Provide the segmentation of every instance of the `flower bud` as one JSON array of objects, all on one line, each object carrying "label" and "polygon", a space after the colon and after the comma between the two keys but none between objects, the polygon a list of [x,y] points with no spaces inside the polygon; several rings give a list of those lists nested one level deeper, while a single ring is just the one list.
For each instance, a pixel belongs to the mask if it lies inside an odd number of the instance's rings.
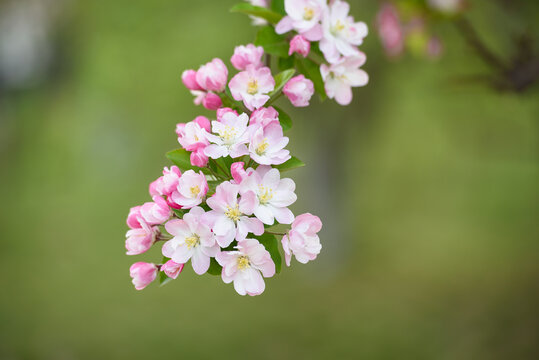
[{"label": "flower bud", "polygon": [[132,229],[140,228],[142,227],[137,218],[140,218],[141,216],[140,212],[141,206],[137,206],[131,208],[127,218],[127,225]]},{"label": "flower bud", "polygon": [[203,106],[207,109],[210,110],[215,110],[219,109],[222,105],[222,101],[220,97],[212,92],[208,92],[202,101]]},{"label": "flower bud", "polygon": [[222,120],[222,118],[226,113],[231,112],[235,114],[236,116],[238,115],[237,111],[227,107],[225,107],[217,110],[217,120],[220,121]]},{"label": "flower bud", "polygon": [[134,229],[128,230],[126,234],[126,239],[125,246],[127,250],[127,255],[136,255],[141,254],[145,252],[152,246],[156,239],[157,228],[151,227],[145,222],[143,218],[139,217],[137,219],[142,227]]},{"label": "flower bud", "polygon": [[293,38],[290,42],[289,55],[291,55],[296,52],[304,57],[307,57],[310,51],[310,42],[301,35],[297,35],[293,37]]},{"label": "flower bud", "polygon": [[248,175],[244,168],[244,162],[236,162],[231,164],[231,173],[234,180],[236,184],[240,184],[244,178]]},{"label": "flower bud", "polygon": [[194,91],[203,90],[201,86],[197,83],[196,78],[197,71],[191,69],[187,70],[182,73],[182,81],[187,88]]},{"label": "flower bud", "polygon": [[253,65],[257,68],[262,67],[262,57],[264,53],[263,47],[259,46],[254,46],[253,44],[249,44],[245,46],[239,46],[235,47],[234,53],[231,58],[231,62],[234,67],[239,70],[245,70],[248,65]]},{"label": "flower bud", "polygon": [[158,270],[157,266],[152,263],[138,262],[133,264],[130,268],[130,275],[132,278],[132,282],[134,285],[136,290],[142,290],[148,285],[156,279]]},{"label": "flower bud", "polygon": [[161,266],[161,271],[162,271],[169,277],[175,280],[182,271],[184,267],[184,264],[177,263],[171,260],[170,260]]},{"label": "flower bud", "polygon": [[304,75],[298,75],[287,82],[283,89],[283,92],[288,98],[295,107],[303,107],[308,106],[311,98],[314,93],[314,85],[312,81],[304,77]]},{"label": "flower bud", "polygon": [[228,71],[223,61],[218,58],[214,58],[212,61],[200,67],[196,74],[196,81],[204,90],[209,91],[221,92],[224,91],[227,81]]}]

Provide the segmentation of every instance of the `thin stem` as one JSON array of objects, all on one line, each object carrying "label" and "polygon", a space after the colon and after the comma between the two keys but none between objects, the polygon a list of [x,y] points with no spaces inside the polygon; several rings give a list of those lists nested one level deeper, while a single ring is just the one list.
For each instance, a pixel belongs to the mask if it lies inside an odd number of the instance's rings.
[{"label": "thin stem", "polygon": [[265,232],[272,235],[283,236],[287,234],[285,233],[280,233],[268,231],[266,230]]}]

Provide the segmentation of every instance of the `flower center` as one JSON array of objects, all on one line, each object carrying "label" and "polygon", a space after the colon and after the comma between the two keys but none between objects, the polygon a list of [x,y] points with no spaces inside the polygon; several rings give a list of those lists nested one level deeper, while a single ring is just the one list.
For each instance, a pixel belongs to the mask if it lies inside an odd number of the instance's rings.
[{"label": "flower center", "polygon": [[305,6],[307,7],[304,7],[303,19],[306,21],[309,21],[313,19],[314,15],[314,9],[311,7]]},{"label": "flower center", "polygon": [[227,206],[227,210],[225,212],[225,216],[227,216],[227,217],[235,222],[239,220],[242,214],[239,210],[239,205],[237,204],[233,207]]},{"label": "flower center", "polygon": [[264,138],[262,142],[256,147],[255,152],[258,154],[256,155],[262,156],[265,152],[267,149],[269,145],[266,138]]},{"label": "flower center", "polygon": [[260,203],[263,205],[267,204],[273,197],[273,192],[271,188],[263,187],[265,186],[261,185],[259,187],[259,195],[258,195]]},{"label": "flower center", "polygon": [[346,24],[341,21],[342,20],[337,20],[337,22],[335,24],[331,29],[331,33],[335,36],[339,35],[346,27]]},{"label": "flower center", "polygon": [[196,197],[200,192],[200,189],[198,185],[190,187],[190,192],[192,197]]},{"label": "flower center", "polygon": [[222,140],[228,143],[235,139],[235,138],[237,135],[237,131],[235,128],[228,125],[226,125],[224,129],[219,134]]},{"label": "flower center", "polygon": [[250,262],[248,257],[243,255],[237,258],[237,265],[238,269],[243,270],[250,267]]},{"label": "flower center", "polygon": [[190,248],[197,247],[200,243],[200,237],[196,234],[192,234],[192,235],[186,238],[185,237],[185,242],[189,250]]},{"label": "flower center", "polygon": [[250,79],[247,85],[247,93],[251,95],[253,95],[257,93],[258,91],[258,81],[255,79]]}]

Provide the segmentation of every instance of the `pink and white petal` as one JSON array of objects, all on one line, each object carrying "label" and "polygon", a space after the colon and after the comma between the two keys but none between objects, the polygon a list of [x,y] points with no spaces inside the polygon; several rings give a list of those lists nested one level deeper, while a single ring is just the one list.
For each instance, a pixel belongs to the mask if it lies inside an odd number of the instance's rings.
[{"label": "pink and white petal", "polygon": [[336,102],[340,104],[341,105],[345,106],[350,104],[352,100],[352,91],[350,86],[347,86],[343,84],[343,86],[341,86],[336,89],[335,98]]},{"label": "pink and white petal", "polygon": [[210,264],[210,257],[204,254],[201,250],[202,249],[197,249],[196,252],[195,250],[191,259],[192,266],[194,271],[199,275],[206,273],[209,268]]},{"label": "pink and white petal", "polygon": [[254,214],[257,218],[265,224],[268,225],[273,225],[275,220],[273,212],[270,210],[268,206],[262,205],[260,206],[259,206],[255,209]]},{"label": "pink and white petal", "polygon": [[280,223],[283,224],[291,224],[294,220],[294,215],[290,209],[286,208],[277,208],[273,207],[272,210],[276,220]]},{"label": "pink and white petal", "polygon": [[274,31],[278,34],[283,34],[287,32],[292,30],[293,26],[293,21],[289,16],[285,16],[279,22],[276,26]]},{"label": "pink and white petal", "polygon": [[349,81],[351,86],[357,87],[360,86],[364,86],[368,83],[369,79],[368,75],[364,70],[360,69],[355,69],[357,70],[351,71],[347,74],[347,77]]},{"label": "pink and white petal", "polygon": [[222,145],[210,144],[204,150],[204,154],[209,157],[213,159],[218,159],[216,158],[224,157],[228,155],[228,151],[227,147]]},{"label": "pink and white petal", "polygon": [[259,203],[258,199],[256,195],[253,191],[249,191],[244,193],[241,197],[239,204],[239,208],[240,212],[247,215],[251,215]]}]

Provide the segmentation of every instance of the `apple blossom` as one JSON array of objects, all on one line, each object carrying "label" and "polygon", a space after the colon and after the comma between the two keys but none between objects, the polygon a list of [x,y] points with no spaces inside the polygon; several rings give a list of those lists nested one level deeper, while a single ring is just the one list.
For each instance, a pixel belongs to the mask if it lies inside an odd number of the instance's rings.
[{"label": "apple blossom", "polygon": [[253,192],[245,193],[238,202],[239,186],[228,181],[226,181],[217,186],[216,193],[210,198],[206,200],[207,204],[212,210],[206,213],[206,217],[205,221],[210,225],[213,232],[215,233],[218,244],[222,247],[227,247],[235,239],[239,241],[244,240],[249,232],[253,233],[258,236],[264,232],[264,227],[262,222],[256,218],[249,217],[253,212],[256,202],[256,196]]},{"label": "apple blossom", "polygon": [[172,260],[168,260],[166,263],[161,266],[160,270],[164,272],[167,276],[171,278],[176,279],[178,276],[182,271],[184,267],[184,263],[177,263]]},{"label": "apple blossom", "polygon": [[150,184],[149,188],[149,192],[152,197],[156,195],[160,195],[169,196],[175,189],[178,183],[181,173],[178,167],[174,165],[169,168],[164,166],[163,175]]},{"label": "apple blossom", "polygon": [[321,71],[322,77],[325,83],[325,89],[329,98],[334,99],[341,105],[348,105],[352,99],[352,92],[351,87],[365,86],[368,82],[368,76],[366,72],[358,68],[365,63],[366,59],[365,54],[361,53],[357,56],[343,58],[338,62],[329,66],[325,64],[321,64]]},{"label": "apple blossom", "polygon": [[[226,112],[231,112],[237,116],[238,116],[238,112],[237,111],[227,107],[222,107],[216,111],[216,116],[218,121],[221,121],[224,114],[228,113]],[[210,131],[209,128],[208,131]]]},{"label": "apple blossom", "polygon": [[208,92],[204,98],[202,100],[202,104],[206,109],[211,110],[215,110],[219,109],[222,105],[222,101],[220,97],[212,92]]},{"label": "apple blossom", "polygon": [[195,70],[189,69],[191,70],[186,70],[183,72],[181,77],[184,84],[189,90],[196,91],[200,91],[204,89],[197,83],[196,78],[197,73]]},{"label": "apple blossom", "polygon": [[283,88],[283,92],[295,107],[304,107],[308,106],[311,98],[314,93],[314,85],[312,81],[308,79],[306,79],[304,75],[298,75],[289,80]]},{"label": "apple blossom", "polygon": [[209,91],[222,92],[225,88],[228,76],[228,71],[225,65],[222,60],[218,58],[214,58],[211,62],[201,66],[198,70],[196,74],[196,81],[204,90]]},{"label": "apple blossom", "polygon": [[285,259],[287,266],[290,266],[291,258],[293,254],[299,262],[304,264],[315,259],[320,252],[321,248],[320,240],[317,234],[320,231],[322,224],[319,218],[309,213],[308,213],[297,216],[292,224],[292,228],[281,240],[285,255]]},{"label": "apple blossom", "polygon": [[385,51],[390,56],[396,56],[402,53],[404,46],[404,32],[400,22],[397,10],[394,5],[387,3],[383,5],[378,13],[376,22],[380,38]]},{"label": "apple blossom", "polygon": [[225,283],[233,282],[235,291],[241,295],[248,295],[252,296],[261,294],[265,288],[263,277],[272,277],[275,273],[275,265],[269,253],[264,246],[254,239],[246,239],[238,242],[237,251],[231,251],[221,252],[216,255],[216,260],[223,268],[221,276]]},{"label": "apple blossom", "polygon": [[229,86],[233,98],[238,101],[243,101],[244,105],[250,110],[258,109],[266,103],[270,98],[267,94],[274,90],[275,81],[271,74],[271,70],[267,67],[256,68],[255,66],[249,65],[245,70],[235,75],[230,81]]},{"label": "apple blossom", "polygon": [[259,164],[264,165],[278,165],[285,162],[291,158],[289,151],[283,148],[289,143],[289,138],[284,136],[283,135],[283,129],[279,123],[272,123],[265,127],[259,126],[252,133],[249,145],[249,154],[252,159]]},{"label": "apple blossom", "polygon": [[171,200],[182,208],[189,209],[200,204],[208,191],[208,184],[205,176],[200,170],[199,174],[192,170],[188,170],[180,177],[176,189],[171,193]]},{"label": "apple blossom", "polygon": [[287,208],[296,201],[297,197],[294,192],[295,188],[295,182],[289,178],[281,179],[279,170],[266,166],[261,165],[242,180],[240,184],[240,194],[245,194],[248,192],[252,192],[256,194],[256,204],[253,212],[256,217],[266,225],[273,225],[275,220],[282,224],[290,224],[294,219],[294,214]]},{"label": "apple blossom", "polygon": [[240,184],[244,178],[248,176],[248,172],[244,169],[244,162],[236,162],[232,164],[231,165],[231,174],[235,184]]},{"label": "apple blossom", "polygon": [[327,7],[325,0],[285,0],[285,10],[287,14],[276,26],[275,30],[277,34],[283,34],[291,30],[295,30],[302,35],[309,41],[318,41],[322,38],[323,32],[320,22]]},{"label": "apple blossom", "polygon": [[177,136],[178,134],[178,141],[182,147],[188,151],[193,151],[201,147],[205,147],[210,144],[206,137],[206,132],[210,132],[210,121],[206,117],[202,116],[198,116],[192,121],[187,123],[183,123],[177,124],[176,131]]},{"label": "apple blossom", "polygon": [[136,206],[131,208],[130,209],[126,222],[130,229],[132,229],[141,228],[142,226],[137,219],[143,217],[140,213],[141,206]]},{"label": "apple blossom", "polygon": [[249,123],[251,125],[260,125],[264,127],[272,123],[280,123],[278,118],[279,114],[273,107],[269,106],[270,107],[262,107],[252,112]]},{"label": "apple blossom", "polygon": [[140,213],[145,222],[150,225],[155,225],[164,223],[171,216],[172,212],[167,202],[162,197],[158,195],[153,195],[153,202],[147,202],[141,206]]},{"label": "apple blossom", "polygon": [[144,219],[140,217],[137,219],[141,226],[141,228],[137,228],[128,230],[126,234],[126,239],[125,246],[127,250],[126,255],[136,255],[141,254],[147,251],[153,244],[156,240],[156,238],[158,231],[158,227],[152,227],[144,221]]},{"label": "apple blossom", "polygon": [[130,268],[130,274],[131,278],[136,290],[142,290],[157,278],[158,268],[154,263],[138,262],[133,264]]},{"label": "apple blossom", "polygon": [[303,56],[303,57],[307,57],[310,51],[311,44],[310,43],[304,36],[300,35],[295,35],[290,42],[289,53],[287,54],[292,55],[293,53],[297,53]]},{"label": "apple blossom", "polygon": [[177,219],[171,220],[165,224],[166,231],[175,237],[165,243],[162,249],[163,255],[171,259],[175,262],[185,264],[190,258],[193,269],[196,273],[200,275],[204,274],[208,269],[210,265],[210,257],[214,257],[219,251],[219,246],[216,242],[215,237],[208,225],[201,221],[205,213],[203,209],[199,207],[193,207],[190,212],[184,215],[182,219]]},{"label": "apple blossom", "polygon": [[244,113],[237,115],[233,112],[230,111],[222,114],[220,121],[212,121],[212,131],[218,135],[206,134],[206,138],[212,143],[205,148],[204,153],[208,156],[214,159],[227,156],[234,158],[245,155],[249,152],[245,144],[249,141],[249,135],[247,130],[247,126],[249,119],[248,115]]},{"label": "apple blossom", "polygon": [[239,70],[246,70],[248,65],[252,65],[256,68],[263,66],[262,59],[263,54],[264,56],[264,49],[260,46],[256,46],[252,44],[249,44],[244,46],[242,45],[235,48],[233,56],[231,58],[231,62],[234,67]]}]

